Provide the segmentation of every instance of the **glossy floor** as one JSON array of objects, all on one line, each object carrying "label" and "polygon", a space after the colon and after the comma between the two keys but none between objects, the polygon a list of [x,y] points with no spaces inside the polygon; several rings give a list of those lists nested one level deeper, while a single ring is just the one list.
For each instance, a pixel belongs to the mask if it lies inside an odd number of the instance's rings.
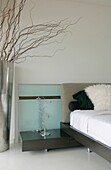
[{"label": "glossy floor", "polygon": [[22,152],[21,149],[21,145],[17,145],[17,146],[11,148],[10,150],[0,153],[0,170],[73,170],[111,170],[111,164],[96,154],[94,153],[88,153],[86,148],[77,148],[63,149],[51,150],[48,152],[42,151],[26,152]]}]

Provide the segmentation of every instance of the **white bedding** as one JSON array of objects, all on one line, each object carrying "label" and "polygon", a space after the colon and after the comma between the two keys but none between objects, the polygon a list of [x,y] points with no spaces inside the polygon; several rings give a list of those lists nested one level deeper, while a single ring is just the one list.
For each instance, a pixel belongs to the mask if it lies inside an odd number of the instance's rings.
[{"label": "white bedding", "polygon": [[72,112],[71,111],[70,118],[70,125],[74,128],[97,140],[98,141],[99,141],[110,147],[111,147],[111,116],[111,111],[103,111],[87,110],[76,110]]}]

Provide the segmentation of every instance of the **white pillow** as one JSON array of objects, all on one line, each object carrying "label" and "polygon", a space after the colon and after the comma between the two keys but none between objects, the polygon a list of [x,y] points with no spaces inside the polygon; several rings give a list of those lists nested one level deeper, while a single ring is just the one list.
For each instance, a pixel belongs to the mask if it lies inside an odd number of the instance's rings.
[{"label": "white pillow", "polygon": [[88,96],[92,102],[94,106],[94,110],[111,110],[111,85],[99,84],[95,85],[93,85],[85,88],[85,91]]}]

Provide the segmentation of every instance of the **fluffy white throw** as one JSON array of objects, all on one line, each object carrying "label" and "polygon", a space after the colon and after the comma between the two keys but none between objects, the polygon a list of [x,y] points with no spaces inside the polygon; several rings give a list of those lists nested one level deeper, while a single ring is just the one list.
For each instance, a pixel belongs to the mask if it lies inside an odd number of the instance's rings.
[{"label": "fluffy white throw", "polygon": [[92,102],[94,106],[94,110],[111,110],[111,85],[102,84],[99,84],[95,85],[89,86],[85,88],[85,91],[89,98]]}]

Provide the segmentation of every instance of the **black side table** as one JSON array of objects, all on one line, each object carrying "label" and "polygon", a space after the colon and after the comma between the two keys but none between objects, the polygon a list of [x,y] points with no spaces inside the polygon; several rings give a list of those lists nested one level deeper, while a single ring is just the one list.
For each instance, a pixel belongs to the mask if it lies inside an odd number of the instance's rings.
[{"label": "black side table", "polygon": [[77,146],[79,145],[77,141],[76,141],[63,131],[61,130],[63,129],[52,129],[47,131],[51,132],[50,133],[50,135],[46,137],[42,137],[39,132],[33,131],[24,131],[20,132],[22,143],[22,151],[29,151],[42,150],[46,150],[58,148],[70,147]]}]

